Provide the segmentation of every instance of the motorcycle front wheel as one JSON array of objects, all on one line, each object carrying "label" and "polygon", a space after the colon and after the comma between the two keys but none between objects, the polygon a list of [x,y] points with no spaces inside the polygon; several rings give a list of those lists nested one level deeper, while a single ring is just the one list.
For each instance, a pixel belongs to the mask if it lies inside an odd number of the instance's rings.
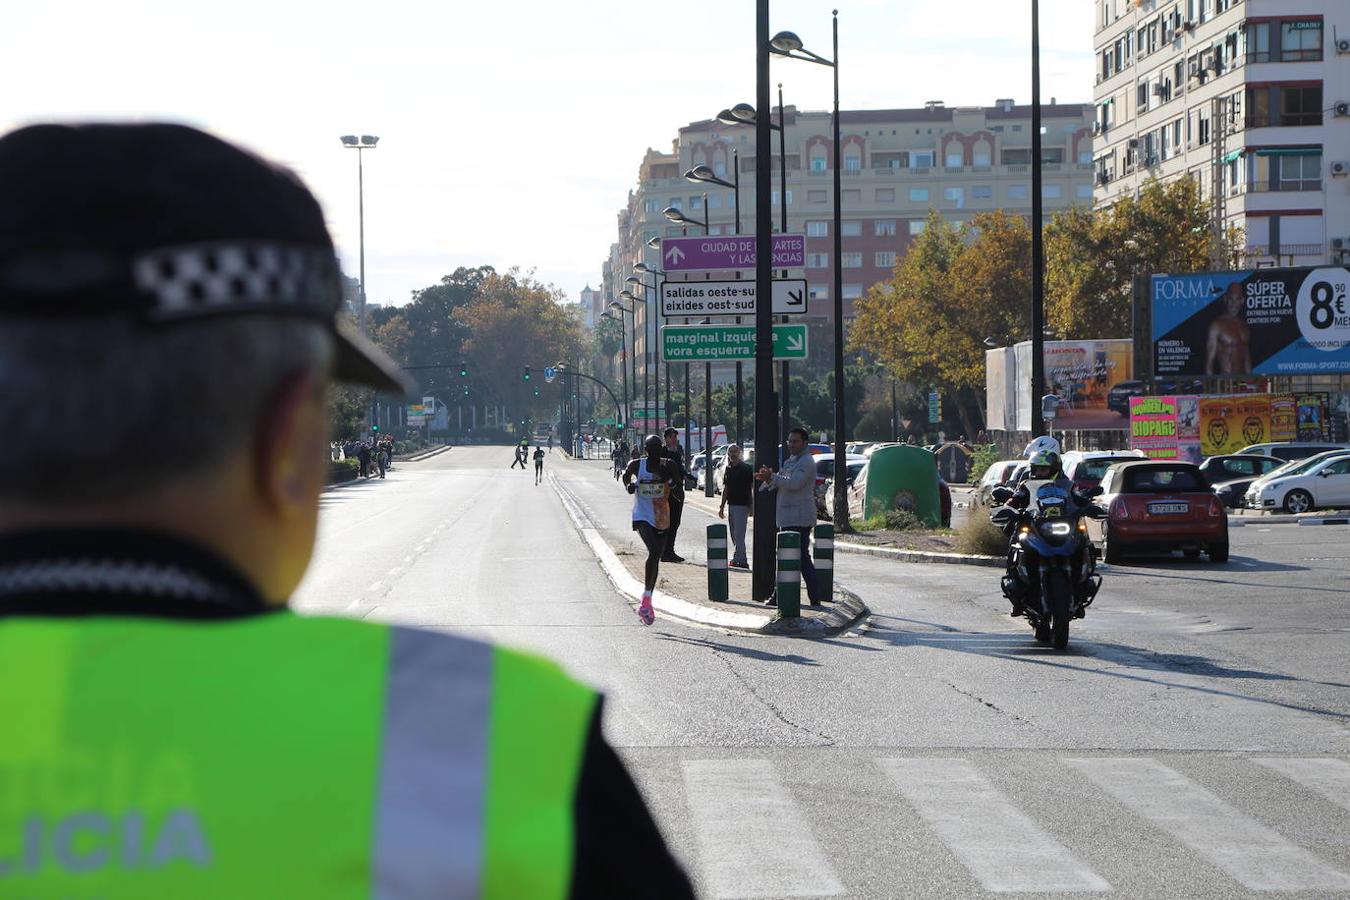
[{"label": "motorcycle front wheel", "polygon": [[1072,587],[1067,572],[1056,568],[1045,572],[1046,590],[1049,596],[1051,615],[1051,630],[1052,646],[1059,651],[1065,649],[1068,643],[1069,625],[1072,614]]}]

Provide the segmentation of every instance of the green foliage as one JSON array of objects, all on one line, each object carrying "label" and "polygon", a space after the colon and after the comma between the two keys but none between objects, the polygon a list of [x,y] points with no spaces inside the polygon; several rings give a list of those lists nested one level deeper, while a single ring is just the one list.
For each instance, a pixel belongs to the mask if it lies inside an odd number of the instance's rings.
[{"label": "green foliage", "polygon": [[971,484],[977,483],[990,466],[1001,459],[996,445],[989,444],[976,447],[972,456],[972,467],[968,479]]},{"label": "green foliage", "polygon": [[929,526],[911,511],[902,509],[893,509],[883,512],[882,517],[886,529],[894,531],[930,531]]},{"label": "green foliage", "polygon": [[335,384],[328,388],[327,402],[333,440],[344,440],[357,438],[365,432],[368,413],[374,392],[368,389],[345,385]]}]

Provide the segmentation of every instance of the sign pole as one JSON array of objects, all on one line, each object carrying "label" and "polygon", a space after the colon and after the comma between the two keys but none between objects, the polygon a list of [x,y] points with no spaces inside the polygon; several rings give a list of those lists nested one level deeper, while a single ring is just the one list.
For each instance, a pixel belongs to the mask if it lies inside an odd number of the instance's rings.
[{"label": "sign pole", "polygon": [[[1044,279],[1042,173],[1042,153],[1039,46],[1039,0],[1031,0],[1031,73],[1032,185],[1031,241],[1032,263],[1031,310],[1032,398],[1039,397],[1045,389],[1044,356]],[[1039,406],[1033,402],[1031,413],[1032,438],[1046,434],[1045,424]]]},{"label": "sign pole", "polygon": [[[756,348],[755,353],[755,434],[757,466],[777,469],[775,406],[772,387],[773,383],[772,310],[769,302],[758,302],[755,311]],[[753,598],[761,602],[773,595],[776,573],[776,539],[775,492],[756,490],[753,553]],[[769,0],[756,0],[755,70],[756,74],[756,107],[760,112],[755,121],[755,157],[761,161],[772,159],[770,120],[769,58],[770,46]],[[771,181],[766,177],[756,177],[755,182],[755,236],[767,243],[772,232]],[[772,289],[772,252],[756,253],[756,276],[757,298],[770,298]]]}]

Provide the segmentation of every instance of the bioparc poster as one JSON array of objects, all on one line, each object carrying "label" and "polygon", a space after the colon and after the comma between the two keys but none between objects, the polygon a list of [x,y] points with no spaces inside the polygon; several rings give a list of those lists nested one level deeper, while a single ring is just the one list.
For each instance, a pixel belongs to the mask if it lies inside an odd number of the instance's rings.
[{"label": "bioparc poster", "polygon": [[1336,373],[1350,372],[1350,269],[1342,267],[1245,270],[1177,275],[1154,275],[1152,281],[1152,333],[1156,375],[1161,376],[1227,376]]}]

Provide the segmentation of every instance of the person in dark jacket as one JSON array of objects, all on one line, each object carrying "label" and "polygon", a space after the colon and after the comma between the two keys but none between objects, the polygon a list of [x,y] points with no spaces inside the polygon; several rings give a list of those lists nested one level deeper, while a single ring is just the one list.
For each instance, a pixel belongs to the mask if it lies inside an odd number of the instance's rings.
[{"label": "person in dark jacket", "polygon": [[665,544],[662,561],[674,563],[682,563],[686,560],[675,552],[675,548],[685,500],[685,482],[688,476],[684,458],[684,451],[678,440],[679,431],[671,426],[664,430],[664,457],[673,463],[680,476],[673,481],[670,497],[670,526],[665,535]]},{"label": "person in dark jacket", "polygon": [[729,515],[729,529],[734,551],[728,566],[735,568],[749,569],[745,544],[747,524],[752,513],[755,484],[754,472],[749,464],[744,461],[742,448],[737,444],[731,444],[727,450],[727,463],[723,474],[722,497],[718,513],[719,518]]}]

